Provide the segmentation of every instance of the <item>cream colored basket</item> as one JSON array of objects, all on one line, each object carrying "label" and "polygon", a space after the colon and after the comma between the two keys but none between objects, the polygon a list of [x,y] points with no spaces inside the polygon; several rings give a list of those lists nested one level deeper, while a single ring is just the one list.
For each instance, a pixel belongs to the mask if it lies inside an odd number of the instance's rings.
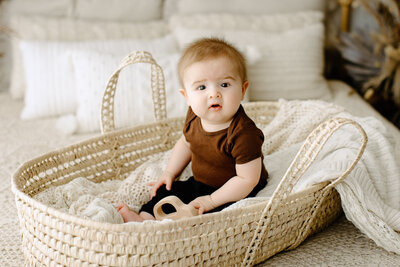
[{"label": "cream colored basket", "polygon": [[[323,123],[309,135],[270,200],[265,202],[244,207],[168,222],[149,224],[117,224],[101,223],[76,217],[47,206],[31,198],[46,188],[67,183],[77,177],[84,177],[96,182],[112,179],[124,179],[136,168],[155,154],[170,150],[182,133],[184,118],[166,119],[164,81],[162,70],[147,52],[133,52],[123,60],[121,65],[113,74],[104,94],[101,118],[103,134],[88,140],[41,156],[23,164],[14,174],[12,189],[15,194],[21,229],[23,248],[27,265],[36,266],[172,266],[230,266],[239,265],[248,266],[261,262],[283,250],[294,249],[307,237],[329,225],[341,213],[340,198],[334,188],[353,168],[363,153],[367,140],[366,134],[358,124],[351,120],[338,118]],[[120,71],[126,66],[138,62],[151,64],[152,74],[151,78],[156,119],[156,123],[120,130],[114,130],[113,100]],[[346,124],[352,125],[361,133],[361,144],[358,154],[353,163],[345,172],[332,183],[319,184],[298,193],[291,194],[292,188],[314,160],[328,139],[337,129]],[[277,112],[278,107],[276,102],[246,103],[245,110],[260,127],[267,125]]]}]

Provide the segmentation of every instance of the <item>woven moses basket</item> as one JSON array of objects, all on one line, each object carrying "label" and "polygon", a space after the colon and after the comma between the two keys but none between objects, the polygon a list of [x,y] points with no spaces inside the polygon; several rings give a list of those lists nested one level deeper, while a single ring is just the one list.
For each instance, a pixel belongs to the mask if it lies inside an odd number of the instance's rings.
[{"label": "woven moses basket", "polygon": [[[15,195],[20,220],[23,248],[27,265],[40,266],[158,266],[162,265],[181,266],[232,266],[237,265],[250,266],[266,259],[281,251],[295,248],[310,235],[321,230],[335,220],[341,212],[340,198],[334,187],[351,171],[364,151],[367,139],[364,131],[356,122],[346,119],[332,119],[322,124],[309,135],[269,201],[229,210],[162,223],[140,224],[118,224],[102,223],[77,217],[60,211],[36,201],[32,197],[47,188],[64,184],[78,177],[82,177],[98,182],[114,179],[124,179],[137,167],[154,155],[171,149],[181,134],[184,118],[166,119],[166,104],[163,72],[148,52],[134,52],[126,57],[119,68],[113,73],[105,90],[101,113],[102,135],[88,140],[41,156],[23,164],[14,174],[12,188]],[[120,71],[126,66],[138,62],[151,64],[151,82],[155,116],[158,122],[127,129],[114,130],[113,101]],[[291,194],[292,188],[314,160],[321,149],[333,132],[345,124],[353,125],[360,133],[362,137],[357,157],[347,171],[331,183],[321,183],[303,191]],[[255,102],[244,104],[246,112],[254,119],[258,126],[266,126],[277,112],[277,102]]]}]

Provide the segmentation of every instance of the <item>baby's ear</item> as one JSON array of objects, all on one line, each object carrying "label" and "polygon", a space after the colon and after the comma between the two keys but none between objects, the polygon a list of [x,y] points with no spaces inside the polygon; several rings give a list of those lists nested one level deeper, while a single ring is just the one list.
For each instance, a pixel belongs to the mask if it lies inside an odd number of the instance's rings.
[{"label": "baby's ear", "polygon": [[243,101],[246,92],[249,86],[249,81],[245,81],[242,86],[242,99]]},{"label": "baby's ear", "polygon": [[185,99],[188,106],[190,105],[188,99],[186,92],[186,90],[182,88],[180,89],[179,90],[180,94],[183,95],[183,96]]}]

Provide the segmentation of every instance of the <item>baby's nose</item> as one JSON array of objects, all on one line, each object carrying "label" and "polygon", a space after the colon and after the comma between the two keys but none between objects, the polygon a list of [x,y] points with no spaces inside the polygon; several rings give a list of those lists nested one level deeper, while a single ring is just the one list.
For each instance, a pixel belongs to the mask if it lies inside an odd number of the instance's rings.
[{"label": "baby's nose", "polygon": [[219,91],[218,88],[214,88],[216,87],[210,89],[212,90],[209,90],[209,98],[217,98],[221,97],[220,89]]}]

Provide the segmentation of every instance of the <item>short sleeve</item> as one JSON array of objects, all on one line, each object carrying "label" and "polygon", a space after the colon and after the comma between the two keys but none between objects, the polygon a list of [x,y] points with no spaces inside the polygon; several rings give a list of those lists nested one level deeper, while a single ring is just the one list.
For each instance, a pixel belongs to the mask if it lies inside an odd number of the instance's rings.
[{"label": "short sleeve", "polygon": [[235,160],[236,164],[243,164],[251,161],[259,157],[262,157],[262,145],[264,140],[264,136],[261,130],[257,128],[254,124],[248,125],[248,127],[244,127],[237,132],[234,136],[231,141],[231,155]]}]

